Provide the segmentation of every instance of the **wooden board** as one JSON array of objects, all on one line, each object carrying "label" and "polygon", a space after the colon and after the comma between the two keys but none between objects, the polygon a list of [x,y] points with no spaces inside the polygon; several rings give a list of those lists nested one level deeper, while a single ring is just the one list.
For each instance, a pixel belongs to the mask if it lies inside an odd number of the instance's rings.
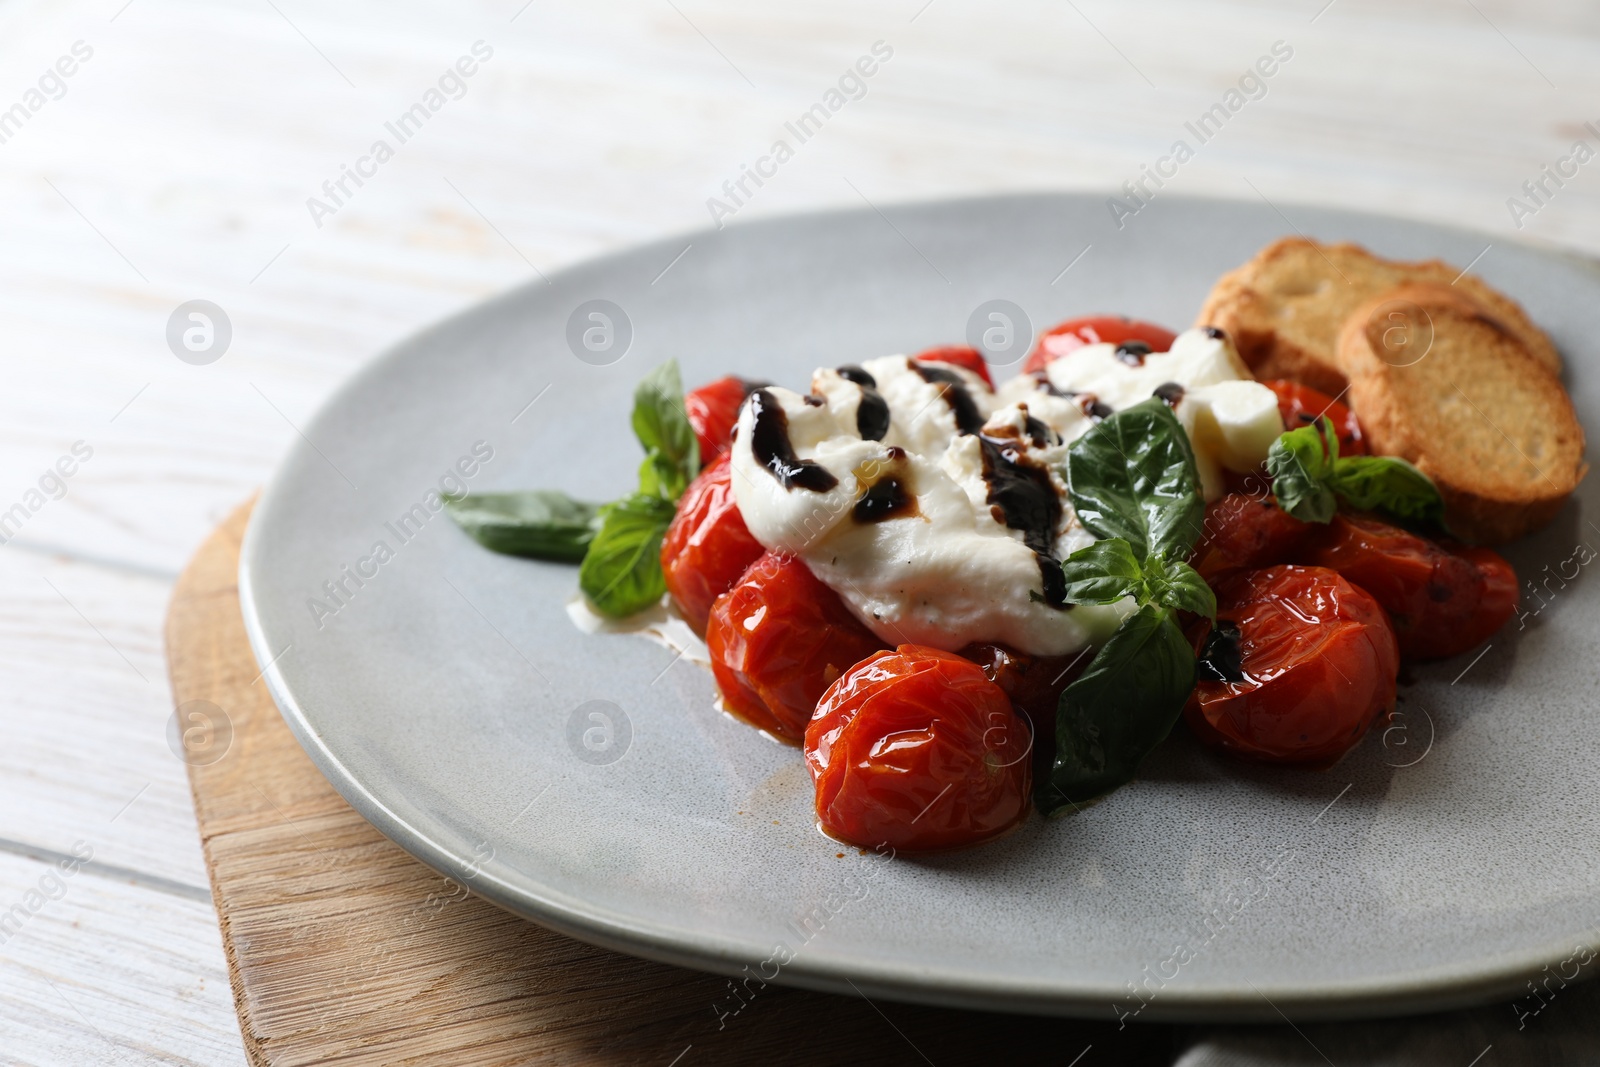
[{"label": "wooden board", "polygon": [[736,990],[728,979],[638,960],[584,944],[514,917],[411,858],[350,808],[308,760],[268,696],[245,636],[237,596],[238,551],[250,507],[237,510],[203,546],[176,585],[167,622],[169,667],[176,704],[202,699],[217,707],[210,735],[197,719],[189,770],[195,809],[247,1055],[256,1067],[335,1063],[346,1065],[656,1064],[673,1067],[713,1064],[951,1064],[1008,1062],[1028,1054],[1063,1064],[1169,1062],[1175,1030],[955,1011],[752,985]]}]

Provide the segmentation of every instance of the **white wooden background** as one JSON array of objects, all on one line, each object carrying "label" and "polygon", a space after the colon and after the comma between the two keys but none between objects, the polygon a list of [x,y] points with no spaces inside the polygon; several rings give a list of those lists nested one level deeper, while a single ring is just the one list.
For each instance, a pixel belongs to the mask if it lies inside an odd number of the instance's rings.
[{"label": "white wooden background", "polygon": [[[1157,156],[1277,39],[1293,45],[1294,58],[1167,188],[1251,197],[1250,183],[1281,207],[1312,201],[1397,212],[1514,234],[1505,200],[1600,118],[1600,8],[1580,0],[1157,0],[1137,5],[1097,0],[830,0],[801,6],[734,0],[346,0],[0,0],[0,110],[14,103],[78,40],[94,55],[0,150],[0,512],[11,507],[76,440],[94,456],[0,551],[0,915],[17,905],[30,917],[0,948],[0,1063],[239,1064],[242,1054],[181,763],[169,751],[160,625],[173,579],[207,531],[260,484],[320,401],[372,354],[423,325],[528,277],[598,252],[708,223],[705,201],[879,39],[895,56],[740,216],[832,205],[885,202],[988,190],[1115,187]],[[479,38],[495,49],[461,100],[451,102],[321,229],[304,203]],[[1528,223],[1522,233],[1600,253],[1600,162],[1593,163]],[[209,367],[180,363],[163,341],[168,314],[194,297],[221,304],[234,324],[232,349]],[[35,911],[40,881],[76,844],[94,857]]]}]

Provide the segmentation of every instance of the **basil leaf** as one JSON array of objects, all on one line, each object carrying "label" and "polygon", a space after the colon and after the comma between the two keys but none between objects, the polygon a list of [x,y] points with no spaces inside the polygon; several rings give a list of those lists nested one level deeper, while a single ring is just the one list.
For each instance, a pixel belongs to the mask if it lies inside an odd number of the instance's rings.
[{"label": "basil leaf", "polygon": [[1332,490],[1344,502],[1358,510],[1379,511],[1411,524],[1438,526],[1442,524],[1444,511],[1443,501],[1434,483],[1413,465],[1398,457],[1343,457],[1336,462],[1330,481]]},{"label": "basil leaf", "polygon": [[1060,564],[1066,579],[1066,604],[1110,604],[1125,597],[1138,594],[1142,584],[1142,570],[1128,542],[1120,537],[1097,541],[1075,552]]},{"label": "basil leaf", "polygon": [[1052,770],[1041,780],[1035,801],[1045,814],[1104,795],[1131,780],[1144,757],[1167,736],[1181,712],[1195,681],[1195,657],[1170,610],[1148,605],[1125,620],[1079,678],[1064,691],[1058,707],[1056,750]]},{"label": "basil leaf", "polygon": [[1167,561],[1159,556],[1146,563],[1146,580],[1150,601],[1158,606],[1187,611],[1214,619],[1216,612],[1216,598],[1212,589],[1194,568],[1183,560]]},{"label": "basil leaf", "polygon": [[660,560],[661,541],[676,511],[673,502],[653,494],[635,493],[600,509],[600,525],[579,570],[579,588],[599,612],[616,618],[630,615],[656,604],[666,591]]},{"label": "basil leaf", "polygon": [[1205,511],[1196,464],[1185,430],[1163,401],[1154,398],[1113,414],[1070,444],[1067,465],[1070,498],[1081,524],[1101,538],[1124,538],[1138,560],[1157,553],[1176,559],[1187,555],[1199,537]]},{"label": "basil leaf", "polygon": [[1427,476],[1402,458],[1382,456],[1340,456],[1337,434],[1330,419],[1323,417],[1317,424],[1285,433],[1270,447],[1267,465],[1279,507],[1302,521],[1325,523],[1331,520],[1341,502],[1357,510],[1382,512],[1409,525],[1442,526],[1444,505],[1436,486]]},{"label": "basil leaf", "polygon": [[[1280,507],[1294,517],[1307,522],[1328,523],[1337,509],[1337,500],[1327,481],[1337,455],[1337,436],[1333,434],[1331,421],[1324,416],[1317,425],[1304,427],[1284,433],[1270,446],[1266,466],[1273,480],[1273,491]],[[1327,442],[1328,436],[1333,441],[1331,454]]]},{"label": "basil leaf", "polygon": [[526,492],[482,493],[445,497],[445,505],[452,519],[468,534],[485,547],[500,553],[564,562],[576,562],[583,559],[598,527],[598,505],[577,500],[557,491],[535,490]]},{"label": "basil leaf", "polygon": [[646,375],[635,389],[632,428],[647,454],[640,471],[641,491],[675,500],[699,471],[700,461],[698,441],[686,414],[680,374],[675,360],[669,360]]}]

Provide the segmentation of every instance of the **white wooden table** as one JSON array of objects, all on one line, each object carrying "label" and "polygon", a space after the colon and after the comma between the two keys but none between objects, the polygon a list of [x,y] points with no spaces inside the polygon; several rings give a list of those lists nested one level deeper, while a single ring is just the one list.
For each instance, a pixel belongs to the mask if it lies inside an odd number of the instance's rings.
[{"label": "white wooden table", "polygon": [[[739,211],[739,216],[995,190],[1118,187],[1152,162],[1279,40],[1294,54],[1166,186],[1167,191],[1267,197],[1292,219],[1295,203],[1315,201],[1424,216],[1508,236],[1520,233],[1506,201],[1581,138],[1600,148],[1599,9],[1578,0],[1295,0],[1291,2],[892,0],[785,5],[732,0],[453,0],[352,0],[337,6],[298,0],[0,0],[0,519],[0,692],[0,1063],[238,1064],[243,1057],[181,761],[171,752],[160,628],[172,580],[207,531],[260,484],[325,395],[377,351],[427,323],[522,280],[588,255],[709,223],[708,202],[879,40],[894,52],[848,105]],[[307,207],[452,65],[481,40],[493,53],[421,129],[320,220]],[[1520,234],[1600,252],[1600,162],[1592,163],[1525,219]],[[192,298],[216,302],[232,321],[232,346],[209,366],[180,362],[164,339],[169,315]],[[60,483],[46,475],[76,444],[93,454]]]}]

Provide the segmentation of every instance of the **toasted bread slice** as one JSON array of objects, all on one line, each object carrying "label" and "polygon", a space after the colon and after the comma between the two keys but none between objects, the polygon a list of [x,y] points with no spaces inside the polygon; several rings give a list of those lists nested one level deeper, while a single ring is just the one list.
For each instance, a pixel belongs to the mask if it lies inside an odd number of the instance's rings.
[{"label": "toasted bread slice", "polygon": [[1477,303],[1552,373],[1559,374],[1562,366],[1554,346],[1517,303],[1475,277],[1441,261],[1405,262],[1382,259],[1351,243],[1324,244],[1293,236],[1269,245],[1248,262],[1219,278],[1205,303],[1195,324],[1218,326],[1229,333],[1237,349],[1259,379],[1290,378],[1337,396],[1347,383],[1335,353],[1341,326],[1355,309],[1385,289],[1408,282],[1444,283]]},{"label": "toasted bread slice", "polygon": [[1337,353],[1352,401],[1374,453],[1404,457],[1433,479],[1444,498],[1447,524],[1457,536],[1476,543],[1502,544],[1549,523],[1585,474],[1585,436],[1564,387],[1542,358],[1503,322],[1448,285],[1409,283],[1378,294],[1348,317],[1339,335]]}]

